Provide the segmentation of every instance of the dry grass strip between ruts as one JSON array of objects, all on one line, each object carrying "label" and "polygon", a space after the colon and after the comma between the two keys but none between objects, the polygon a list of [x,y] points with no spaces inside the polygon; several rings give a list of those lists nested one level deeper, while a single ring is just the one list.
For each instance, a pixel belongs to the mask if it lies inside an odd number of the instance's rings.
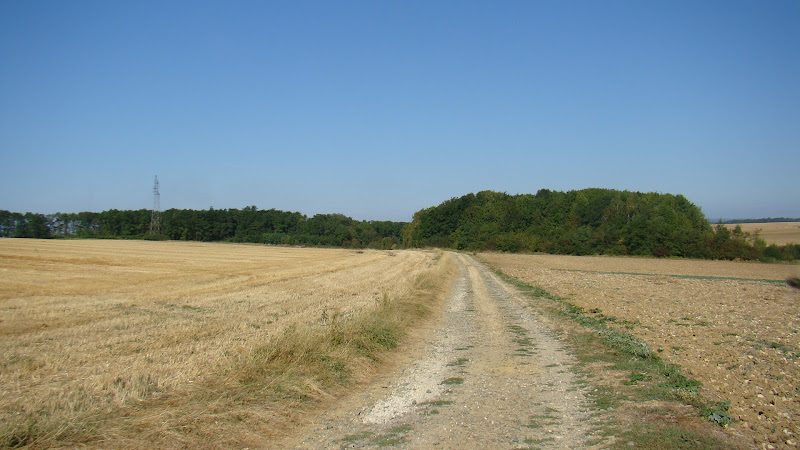
[{"label": "dry grass strip between ruts", "polygon": [[0,436],[0,446],[42,448],[80,446],[126,448],[172,448],[269,447],[273,439],[283,437],[304,414],[323,406],[357,384],[365,382],[379,370],[388,352],[397,347],[410,329],[419,325],[444,298],[456,271],[451,257],[442,257],[431,270],[417,277],[412,295],[401,298],[382,297],[373,307],[346,318],[333,311],[319,327],[293,326],[264,345],[243,356],[234,356],[227,367],[208,367],[214,374],[203,381],[163,395],[156,392],[146,400],[131,404],[121,409],[83,417],[72,423],[31,421],[8,428]]}]

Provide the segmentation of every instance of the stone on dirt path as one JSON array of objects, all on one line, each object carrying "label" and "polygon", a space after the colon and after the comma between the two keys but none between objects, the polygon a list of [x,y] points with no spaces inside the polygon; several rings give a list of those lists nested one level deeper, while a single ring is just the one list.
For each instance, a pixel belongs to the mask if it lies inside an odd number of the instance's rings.
[{"label": "stone on dirt path", "polygon": [[339,408],[321,417],[296,440],[286,444],[298,448],[358,448],[396,445],[403,448],[518,448],[522,447],[555,448],[588,447],[593,436],[586,391],[574,369],[575,362],[565,345],[525,304],[515,290],[467,255],[450,253],[459,266],[459,274],[443,315],[423,348],[410,363],[396,369],[387,380],[354,395]]}]

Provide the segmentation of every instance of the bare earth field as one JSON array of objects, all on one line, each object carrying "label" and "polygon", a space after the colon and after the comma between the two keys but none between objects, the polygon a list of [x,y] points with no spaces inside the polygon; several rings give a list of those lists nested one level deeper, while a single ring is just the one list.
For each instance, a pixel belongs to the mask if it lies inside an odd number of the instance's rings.
[{"label": "bare earth field", "polygon": [[[164,440],[161,445],[201,445],[169,433],[204,424],[213,432],[216,421],[226,423],[229,441],[216,441],[261,446],[276,430],[248,428],[247,423],[268,424],[282,412],[263,408],[225,413],[242,415],[238,419],[219,416],[213,406],[227,399],[205,399],[195,411],[188,411],[179,403],[193,397],[213,380],[222,380],[255,350],[290,327],[320,328],[333,317],[348,317],[372,309],[385,297],[407,295],[417,276],[431,269],[436,254],[422,251],[358,251],[176,242],[0,239],[0,425],[0,431],[31,427],[57,434],[72,426],[76,435],[105,436],[99,445],[118,447],[147,447],[156,443],[136,441],[138,423],[165,429],[151,431]],[[135,408],[144,401],[157,397],[170,398],[169,408]],[[107,417],[117,417],[115,426],[108,423]],[[113,428],[123,422],[129,425],[126,429]]]},{"label": "bare earth field", "polygon": [[[757,233],[768,244],[784,245],[789,244],[800,244],[800,222],[780,222],[776,223],[751,223],[737,224],[746,232],[753,234]],[[736,224],[728,224],[727,227],[732,230],[738,225]]]},{"label": "bare earth field", "polygon": [[607,316],[616,317],[616,322],[644,340],[665,359],[683,367],[689,376],[703,383],[702,395],[711,401],[730,401],[730,414],[736,421],[730,427],[731,431],[749,436],[758,447],[792,447],[800,445],[800,291],[787,287],[784,281],[787,277],[800,275],[800,266],[735,262],[632,258],[491,254],[481,254],[481,258],[509,275],[563,297],[586,310],[599,309]]}]

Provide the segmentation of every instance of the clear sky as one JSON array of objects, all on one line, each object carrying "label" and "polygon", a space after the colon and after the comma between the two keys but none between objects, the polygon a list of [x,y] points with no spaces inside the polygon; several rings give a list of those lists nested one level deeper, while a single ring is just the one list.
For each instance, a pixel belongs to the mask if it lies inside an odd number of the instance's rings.
[{"label": "clear sky", "polygon": [[467,193],[490,189],[511,194],[598,187],[685,195],[711,218],[800,217],[800,1],[688,1],[374,1],[74,1],[0,1],[0,209],[46,213],[151,208],[153,175],[159,175],[162,208],[239,208],[250,205],[312,214],[336,212],[367,220],[409,220],[415,211]]}]

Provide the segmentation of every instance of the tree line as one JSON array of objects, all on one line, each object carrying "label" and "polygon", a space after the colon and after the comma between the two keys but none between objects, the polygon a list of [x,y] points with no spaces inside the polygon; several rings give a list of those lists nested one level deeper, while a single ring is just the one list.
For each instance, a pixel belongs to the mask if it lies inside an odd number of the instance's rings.
[{"label": "tree line", "polygon": [[800,245],[769,246],[757,236],[742,231],[740,227],[730,230],[721,224],[712,226],[699,208],[681,195],[647,193],[591,188],[565,192],[543,189],[534,194],[513,195],[490,191],[469,194],[417,212],[412,221],[404,230],[404,244],[413,247],[427,246],[477,251],[492,250],[515,252],[584,255],[602,254],[613,255],[672,256],[689,258],[787,260],[800,259]]},{"label": "tree line", "polygon": [[109,210],[101,212],[59,213],[48,215],[0,211],[0,237],[50,238],[55,237],[157,239],[241,242],[254,243],[388,249],[396,248],[401,245],[402,230],[406,223],[389,221],[358,221],[341,214],[317,214],[310,218],[298,212],[289,212],[272,209],[262,211],[253,205],[242,209],[215,209],[201,210],[171,209],[161,212],[161,233],[155,236],[149,235],[152,211],[146,209],[134,210]]},{"label": "tree line", "polygon": [[273,244],[385,249],[423,247],[434,247],[473,251],[540,252],[555,254],[590,255],[594,254],[756,260],[800,260],[800,245],[768,245],[758,235],[745,232],[739,227],[731,230],[719,223],[712,226],[699,208],[681,195],[636,192],[592,188],[565,192],[543,189],[534,194],[513,195],[490,191],[472,193],[417,212],[410,223],[387,221],[359,221],[340,214],[317,214],[310,218],[300,213],[258,208],[193,210],[169,209],[161,213],[161,235],[148,235],[152,212],[146,209],[52,214],[18,213],[0,210],[0,237],[48,238],[53,237],[128,238],[242,242]]}]

